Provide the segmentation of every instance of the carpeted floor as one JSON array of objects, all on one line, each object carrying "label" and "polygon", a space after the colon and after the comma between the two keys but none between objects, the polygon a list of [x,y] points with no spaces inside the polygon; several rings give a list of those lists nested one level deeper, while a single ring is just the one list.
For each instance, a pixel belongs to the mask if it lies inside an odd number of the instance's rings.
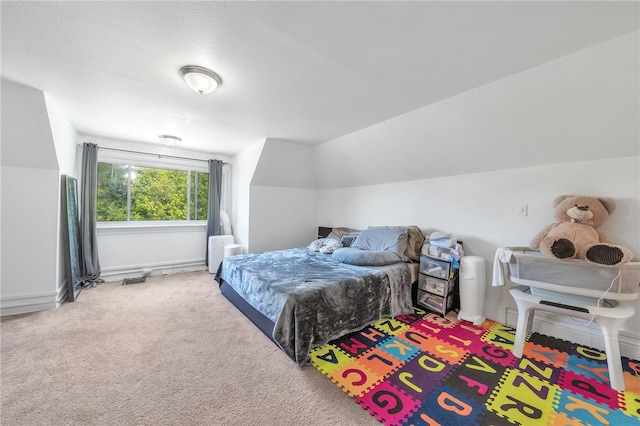
[{"label": "carpeted floor", "polygon": [[640,361],[622,358],[626,391],[618,393],[609,387],[606,357],[601,351],[536,333],[529,335],[523,358],[515,358],[511,352],[515,329],[487,320],[480,326],[454,321],[418,310],[415,315],[406,315],[374,323],[360,331],[343,337],[313,351],[312,364],[377,419],[389,425],[500,425],[504,424],[539,425],[640,425]]},{"label": "carpeted floor", "polygon": [[[377,418],[387,423],[430,424],[427,415],[443,425],[509,424],[508,417],[528,425],[552,421],[574,425],[591,415],[597,425],[602,418],[617,426],[640,423],[640,394],[638,378],[632,375],[633,363],[624,364],[628,392],[615,395],[596,379],[603,367],[601,352],[533,334],[524,361],[516,361],[507,350],[513,334],[510,328],[488,321],[480,327],[458,324],[436,316],[407,316],[374,325],[369,331],[349,336],[313,352],[314,365],[338,383],[338,387],[312,366],[298,367],[222,296],[209,273],[199,272],[147,278],[147,283],[122,286],[120,282],[106,283],[80,293],[78,300],[54,310],[1,318],[0,425],[44,425],[373,425],[379,424]],[[410,327],[429,338],[427,342],[392,341],[405,338]],[[531,421],[541,411],[540,422]]]},{"label": "carpeted floor", "polygon": [[102,284],[94,289],[81,291],[77,301],[49,311],[5,317],[1,319],[0,425],[6,426],[69,425],[313,425],[378,425],[377,421],[362,410],[312,366],[298,367],[222,296],[208,272],[149,277],[145,283],[122,286],[120,282]]}]

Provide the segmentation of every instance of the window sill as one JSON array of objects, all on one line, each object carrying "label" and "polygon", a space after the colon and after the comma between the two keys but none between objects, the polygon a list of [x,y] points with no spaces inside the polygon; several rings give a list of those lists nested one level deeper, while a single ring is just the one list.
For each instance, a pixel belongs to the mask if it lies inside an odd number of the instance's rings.
[{"label": "window sill", "polygon": [[97,233],[102,235],[111,234],[135,234],[158,233],[185,232],[201,232],[206,230],[206,221],[156,221],[152,222],[97,222]]}]

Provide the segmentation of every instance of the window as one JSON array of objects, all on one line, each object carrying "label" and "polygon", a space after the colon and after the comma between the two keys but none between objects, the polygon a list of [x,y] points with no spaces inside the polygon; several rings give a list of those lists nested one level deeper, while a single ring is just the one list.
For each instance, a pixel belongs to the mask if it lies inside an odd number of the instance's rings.
[{"label": "window", "polygon": [[172,221],[207,220],[208,173],[197,171],[144,167],[103,162],[98,162],[97,221]]}]

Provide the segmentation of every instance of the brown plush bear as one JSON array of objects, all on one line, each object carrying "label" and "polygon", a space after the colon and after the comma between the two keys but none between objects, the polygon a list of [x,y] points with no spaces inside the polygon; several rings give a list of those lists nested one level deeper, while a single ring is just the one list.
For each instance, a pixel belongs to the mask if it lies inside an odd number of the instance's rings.
[{"label": "brown plush bear", "polygon": [[615,208],[613,199],[574,195],[561,195],[554,200],[554,216],[557,222],[547,226],[535,236],[530,245],[531,249],[538,249],[547,256],[560,259],[583,259],[589,263],[606,266],[619,266],[632,260],[633,255],[629,249],[614,244],[607,234],[597,228],[602,225]]}]

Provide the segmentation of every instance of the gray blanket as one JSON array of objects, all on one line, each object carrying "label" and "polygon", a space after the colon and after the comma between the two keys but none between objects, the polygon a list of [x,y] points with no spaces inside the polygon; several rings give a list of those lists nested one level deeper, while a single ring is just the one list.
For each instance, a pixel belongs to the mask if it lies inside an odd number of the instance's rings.
[{"label": "gray blanket", "polygon": [[380,318],[412,313],[410,268],[406,264],[400,263],[379,267],[364,267],[338,263],[332,260],[331,255],[314,252],[305,247],[277,251],[244,255],[225,258],[216,277],[222,278],[242,297],[251,305],[275,323],[273,338],[287,355],[299,365],[309,362],[309,349],[326,344],[331,340],[360,329],[369,323]]}]

